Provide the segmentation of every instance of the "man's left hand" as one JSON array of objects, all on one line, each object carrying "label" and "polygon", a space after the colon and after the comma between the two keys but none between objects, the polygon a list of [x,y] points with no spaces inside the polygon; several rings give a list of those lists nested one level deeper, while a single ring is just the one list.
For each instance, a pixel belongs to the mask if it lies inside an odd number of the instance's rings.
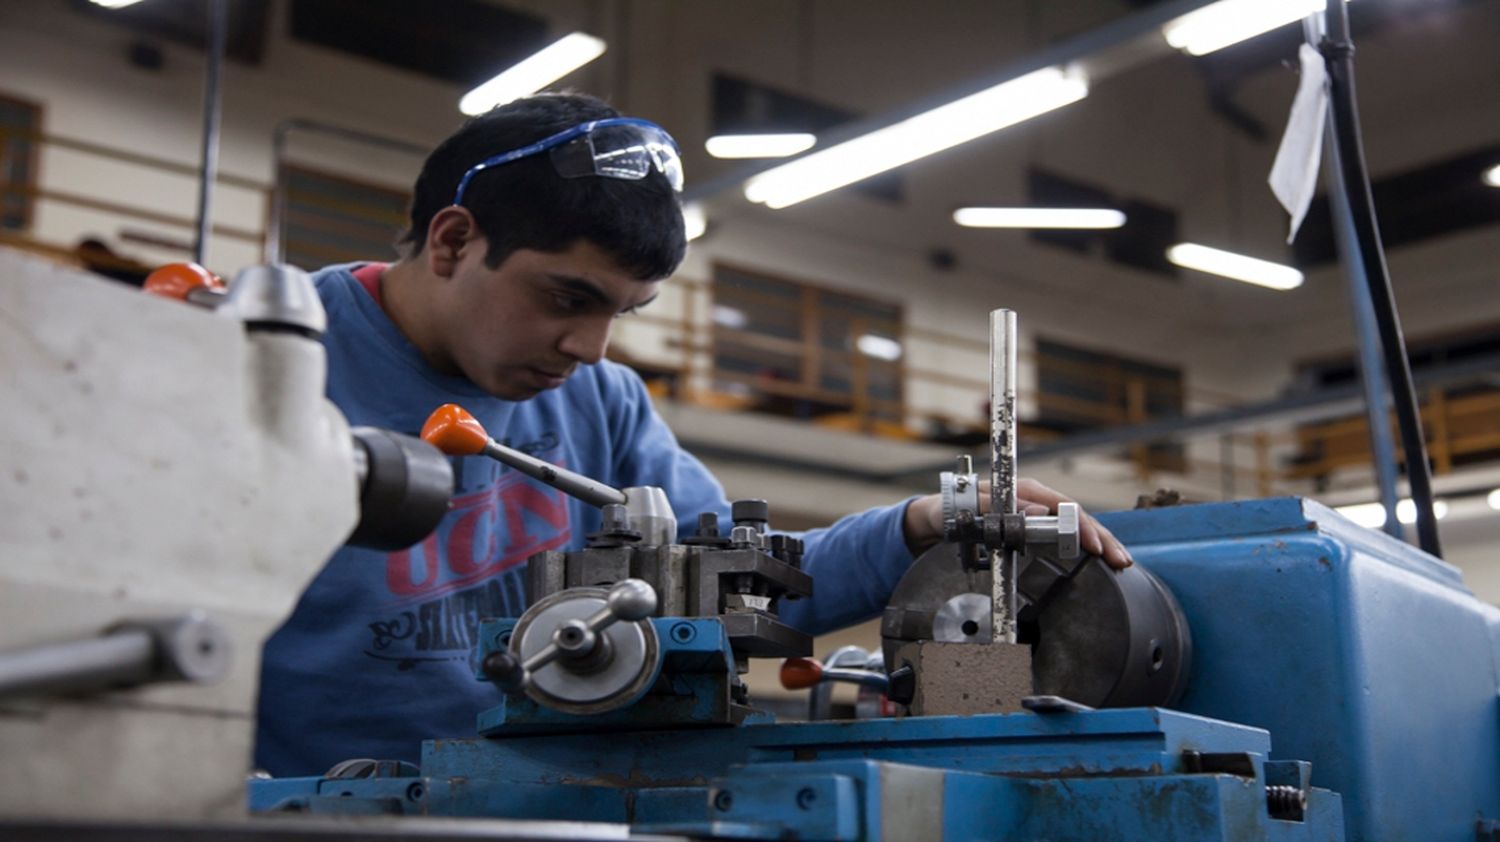
[{"label": "man's left hand", "polygon": [[[943,535],[943,517],[941,495],[933,494],[915,500],[908,506],[903,524],[907,544],[915,556],[940,542]],[[1083,513],[1080,522],[1080,543],[1085,552],[1100,556],[1111,568],[1122,569],[1134,563],[1125,546],[1090,515]],[[1024,478],[1017,482],[1017,511],[1023,514],[1035,516],[1055,514],[1059,503],[1072,502],[1071,498],[1032,479]],[[981,481],[978,495],[982,514],[989,508],[989,482]]]}]

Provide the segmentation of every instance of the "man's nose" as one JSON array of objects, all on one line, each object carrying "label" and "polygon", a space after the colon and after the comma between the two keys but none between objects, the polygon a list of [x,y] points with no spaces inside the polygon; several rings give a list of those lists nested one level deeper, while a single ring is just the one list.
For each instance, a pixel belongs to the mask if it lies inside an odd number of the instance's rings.
[{"label": "man's nose", "polygon": [[572,328],[562,338],[558,347],[561,352],[583,364],[593,364],[599,362],[604,356],[609,340],[613,319],[591,320]]}]

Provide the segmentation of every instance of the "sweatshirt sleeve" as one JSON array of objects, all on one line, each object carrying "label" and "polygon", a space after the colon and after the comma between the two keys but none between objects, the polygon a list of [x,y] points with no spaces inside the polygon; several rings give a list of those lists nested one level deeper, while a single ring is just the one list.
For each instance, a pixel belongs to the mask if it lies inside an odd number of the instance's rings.
[{"label": "sweatshirt sleeve", "polygon": [[672,432],[656,412],[644,384],[634,371],[623,366],[610,364],[600,374],[601,405],[611,407],[610,434],[613,445],[613,467],[619,487],[654,486],[664,489],[677,518],[679,538],[696,533],[698,514],[711,511],[719,514],[720,524],[729,524],[730,504],[720,483],[697,458],[682,448]]},{"label": "sweatshirt sleeve", "polygon": [[780,602],[780,615],[786,623],[812,634],[821,634],[873,618],[883,611],[896,586],[914,560],[906,545],[903,528],[904,512],[914,497],[894,505],[876,508],[843,517],[829,527],[807,531],[804,536],[805,548],[802,567],[814,578],[814,596],[810,599]]},{"label": "sweatshirt sleeve", "polygon": [[[814,578],[814,595],[811,599],[781,600],[780,611],[783,621],[808,633],[820,634],[878,616],[913,558],[905,543],[902,525],[909,499],[894,505],[876,508],[841,518],[829,527],[811,530],[799,536],[806,541],[802,567]],[[654,408],[643,384],[636,373],[622,366],[610,366],[600,385],[619,394],[601,395],[604,404],[618,411],[612,417],[611,435],[616,445],[616,470],[621,486],[658,486],[665,490],[678,519],[680,537],[696,531],[698,513],[716,511],[722,524],[728,524],[730,506],[720,483],[698,459],[683,449]],[[774,504],[774,489],[767,489],[764,495]]]}]

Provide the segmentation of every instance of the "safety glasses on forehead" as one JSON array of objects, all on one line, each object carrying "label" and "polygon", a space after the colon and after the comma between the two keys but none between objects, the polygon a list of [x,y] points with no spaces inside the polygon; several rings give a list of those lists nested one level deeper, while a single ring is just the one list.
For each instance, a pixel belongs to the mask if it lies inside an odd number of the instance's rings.
[{"label": "safety glasses on forehead", "polygon": [[654,168],[664,176],[675,191],[682,191],[683,173],[678,147],[667,131],[649,121],[632,118],[608,118],[584,123],[525,146],[489,158],[475,165],[465,172],[456,189],[453,205],[461,205],[466,190],[474,177],[485,170],[544,152],[548,153],[559,176],[569,178],[596,176],[629,180],[642,180]]}]

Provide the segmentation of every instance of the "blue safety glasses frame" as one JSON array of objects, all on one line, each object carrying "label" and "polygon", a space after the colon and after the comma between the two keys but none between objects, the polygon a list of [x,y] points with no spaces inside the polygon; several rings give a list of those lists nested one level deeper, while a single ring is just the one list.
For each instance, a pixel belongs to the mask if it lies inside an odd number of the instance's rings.
[{"label": "blue safety glasses frame", "polygon": [[488,169],[545,152],[549,153],[554,167],[560,176],[567,178],[594,176],[630,180],[643,180],[653,168],[664,176],[675,191],[680,192],[683,186],[683,173],[679,149],[674,139],[660,126],[650,121],[634,118],[609,118],[583,123],[528,145],[486,159],[467,170],[458,184],[452,204],[461,205],[466,189],[475,176]]}]

